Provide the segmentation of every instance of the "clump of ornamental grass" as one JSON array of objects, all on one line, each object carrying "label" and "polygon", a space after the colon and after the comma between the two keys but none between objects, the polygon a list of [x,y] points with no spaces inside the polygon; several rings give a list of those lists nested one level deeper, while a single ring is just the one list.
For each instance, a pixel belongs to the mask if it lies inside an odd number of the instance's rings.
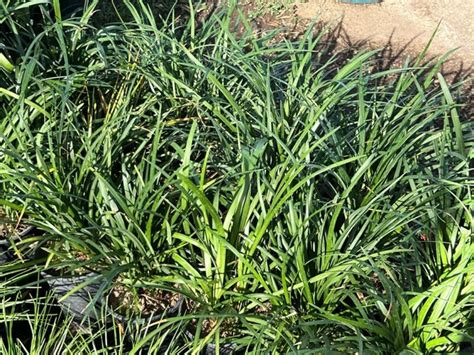
[{"label": "clump of ornamental grass", "polygon": [[[155,288],[182,295],[193,308],[138,330],[134,352],[144,346],[165,350],[164,332],[177,328],[172,344],[191,351],[228,344],[243,351],[439,352],[463,350],[472,340],[473,265],[472,222],[472,124],[460,117],[455,85],[450,86],[438,71],[440,64],[422,65],[422,57],[400,69],[373,72],[376,51],[361,53],[335,69],[337,54],[327,60],[323,41],[309,30],[299,41],[272,42],[273,34],[258,38],[234,5],[197,25],[192,8],[188,22],[178,26],[170,18],[159,27],[144,2],[126,2],[132,21],[96,29],[90,25],[97,1],[79,18],[48,23],[24,51],[10,45],[7,53],[15,70],[1,70],[0,170],[3,208],[36,228],[36,232],[20,242],[36,249],[35,265],[71,274],[80,269],[100,273],[112,289],[118,280],[129,289]],[[237,332],[225,329],[230,319]],[[203,324],[214,324],[202,333]]]}]

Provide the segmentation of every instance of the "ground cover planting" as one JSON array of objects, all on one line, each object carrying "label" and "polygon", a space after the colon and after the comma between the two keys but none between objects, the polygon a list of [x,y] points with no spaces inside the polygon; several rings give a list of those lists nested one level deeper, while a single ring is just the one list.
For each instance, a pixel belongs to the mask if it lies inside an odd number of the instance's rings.
[{"label": "ground cover planting", "polygon": [[[462,115],[461,83],[448,83],[439,71],[443,59],[425,64],[423,55],[399,69],[378,70],[377,51],[362,52],[343,60],[325,46],[323,31],[309,29],[301,39],[274,39],[279,33],[255,34],[251,23],[233,2],[201,17],[201,5],[192,3],[157,14],[145,1],[122,1],[122,20],[97,22],[99,1],[90,1],[82,14],[63,19],[58,0],[50,6],[42,2],[2,2],[0,22],[0,293],[0,351],[7,354],[46,353],[177,353],[423,353],[467,351],[473,347],[474,258],[472,207],[472,121]],[[32,6],[41,6],[37,23],[27,20]]]}]

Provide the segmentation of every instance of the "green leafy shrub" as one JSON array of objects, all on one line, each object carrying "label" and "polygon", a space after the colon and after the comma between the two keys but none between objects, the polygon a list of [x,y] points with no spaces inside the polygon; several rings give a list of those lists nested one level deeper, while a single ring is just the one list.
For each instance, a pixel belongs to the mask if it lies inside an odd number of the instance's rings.
[{"label": "green leafy shrub", "polygon": [[[53,268],[67,274],[87,269],[102,274],[112,288],[120,282],[137,294],[141,288],[158,288],[183,294],[192,305],[186,314],[168,320],[132,339],[136,352],[152,340],[156,351],[169,328],[180,329],[172,343],[184,351],[198,351],[210,342],[220,344],[231,341],[242,351],[432,352],[457,350],[471,340],[473,290],[472,197],[471,192],[472,124],[461,121],[453,92],[439,72],[419,64],[382,72],[372,72],[375,52],[364,52],[335,69],[337,54],[326,61],[322,39],[309,32],[298,42],[272,42],[274,34],[256,38],[246,18],[236,15],[234,6],[198,24],[193,10],[187,23],[178,26],[171,18],[160,28],[143,2],[133,5],[125,0],[132,21],[99,29],[90,26],[96,1],[80,19],[52,22],[23,50],[8,56],[15,59],[13,71],[1,70],[0,172],[4,210],[21,215],[39,231],[17,247],[32,246],[37,250],[35,264],[41,269]],[[228,339],[220,335],[226,319],[236,320],[239,330]],[[210,318],[217,324],[208,331],[203,328]],[[238,26],[247,30],[236,35]]]}]

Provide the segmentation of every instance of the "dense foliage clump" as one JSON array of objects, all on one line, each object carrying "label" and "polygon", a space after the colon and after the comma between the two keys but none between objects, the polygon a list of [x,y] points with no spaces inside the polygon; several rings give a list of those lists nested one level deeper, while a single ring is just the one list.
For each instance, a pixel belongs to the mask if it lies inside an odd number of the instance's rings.
[{"label": "dense foliage clump", "polygon": [[[328,55],[321,37],[310,30],[299,41],[274,41],[275,34],[256,36],[247,20],[232,5],[198,23],[192,7],[186,20],[176,20],[172,13],[158,20],[145,2],[124,2],[128,20],[103,26],[93,22],[98,1],[92,1],[81,16],[62,20],[55,0],[51,18],[46,10],[40,27],[18,17],[25,4],[2,6],[0,61],[0,199],[7,258],[0,264],[1,329],[0,348],[7,353],[28,352],[149,352],[196,353],[202,350],[250,352],[299,352],[428,353],[468,349],[473,339],[474,267],[472,233],[472,124],[458,115],[457,86],[449,86],[439,71],[440,63],[421,65],[422,57],[398,70],[374,71],[375,52],[363,52],[339,66],[338,54]],[[98,280],[100,284],[88,307],[100,313],[82,323],[57,307],[55,295],[47,290],[44,274],[56,276],[89,275],[87,281],[72,289],[60,302]],[[109,294],[124,289],[131,305],[158,290],[179,296],[179,311],[157,320],[139,319],[140,307],[129,307],[129,322],[119,322],[107,301]],[[35,227],[28,233],[15,233],[20,224]],[[24,336],[13,329],[23,323]]]}]

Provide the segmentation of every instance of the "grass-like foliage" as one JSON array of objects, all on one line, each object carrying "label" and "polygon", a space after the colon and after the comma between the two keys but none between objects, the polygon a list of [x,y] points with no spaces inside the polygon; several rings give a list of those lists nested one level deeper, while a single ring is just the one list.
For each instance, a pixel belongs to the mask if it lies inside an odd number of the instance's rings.
[{"label": "grass-like foliage", "polygon": [[[458,114],[457,86],[450,86],[438,71],[440,64],[421,65],[422,58],[405,67],[382,72],[373,71],[376,52],[363,52],[341,65],[337,53],[331,56],[325,51],[322,33],[315,36],[310,29],[300,41],[274,41],[275,34],[257,37],[245,17],[232,5],[200,22],[191,4],[188,18],[156,17],[144,1],[124,2],[130,21],[92,27],[98,1],[91,1],[81,17],[62,20],[58,1],[54,0],[51,12],[39,0],[31,3],[3,1],[0,10],[0,197],[5,223],[33,225],[35,232],[20,239],[13,231],[7,235],[9,260],[0,264],[1,330],[0,351],[6,353],[136,353],[143,352],[197,353],[207,347],[207,351],[269,352],[420,353],[466,350],[473,341],[474,277],[472,201],[472,124]],[[44,271],[57,275],[92,274],[103,283],[92,302],[100,305],[100,316],[80,332],[72,326],[76,321],[59,311],[41,276]],[[125,287],[137,300],[142,289],[168,290],[185,296],[181,313],[152,322],[116,323],[103,301],[113,287]],[[40,6],[40,24],[26,21],[22,12],[29,5]],[[29,334],[23,338],[11,329],[20,326]]]}]

